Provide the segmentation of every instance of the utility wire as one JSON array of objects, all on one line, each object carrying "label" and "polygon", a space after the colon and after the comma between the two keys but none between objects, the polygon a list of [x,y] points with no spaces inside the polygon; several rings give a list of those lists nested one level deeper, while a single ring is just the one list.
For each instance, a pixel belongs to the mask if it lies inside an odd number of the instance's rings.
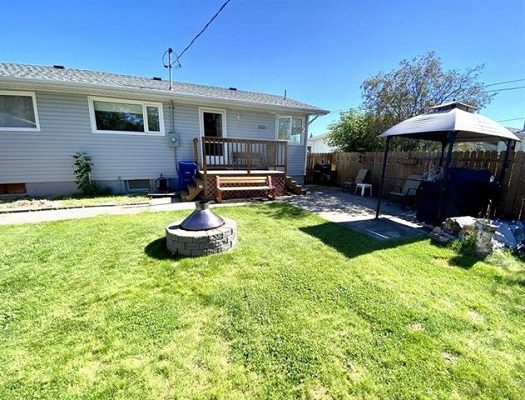
[{"label": "utility wire", "polygon": [[525,115],[524,117],[516,118],[501,120],[496,121],[498,122],[507,122],[519,120],[525,120]]},{"label": "utility wire", "polygon": [[524,89],[525,87],[525,86],[516,86],[518,87],[513,87],[498,89],[489,90],[486,92],[496,92],[507,91],[511,90]]},{"label": "utility wire", "polygon": [[525,81],[525,78],[521,79],[519,79],[507,81],[498,82],[484,85],[484,87],[488,87],[501,85],[505,84],[518,82]]},{"label": "utility wire", "polygon": [[222,11],[231,0],[226,0],[219,9],[210,19],[203,27],[199,33],[193,37],[193,38],[187,46],[182,51],[177,57],[175,61],[177,63],[184,54],[194,43],[206,30]]}]

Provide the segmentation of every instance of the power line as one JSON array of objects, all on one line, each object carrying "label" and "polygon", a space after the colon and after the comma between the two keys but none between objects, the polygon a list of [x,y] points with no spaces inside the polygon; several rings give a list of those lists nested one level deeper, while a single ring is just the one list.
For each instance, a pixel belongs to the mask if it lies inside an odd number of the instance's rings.
[{"label": "power line", "polygon": [[501,120],[496,121],[498,122],[507,122],[519,120],[525,120],[525,115],[524,117],[516,118]]},{"label": "power line", "polygon": [[488,87],[501,85],[505,84],[518,82],[525,81],[525,78],[521,78],[523,79],[519,79],[507,81],[498,82],[484,85],[484,87]]},{"label": "power line", "polygon": [[177,63],[187,50],[192,46],[199,36],[201,36],[222,11],[231,0],[226,0],[219,9],[210,19],[203,27],[199,33],[193,37],[193,38],[187,46],[180,53],[177,57],[175,61]]},{"label": "power line", "polygon": [[498,89],[489,90],[486,92],[496,92],[507,91],[511,90],[524,89],[525,87],[525,86],[516,86],[518,87],[514,87]]}]

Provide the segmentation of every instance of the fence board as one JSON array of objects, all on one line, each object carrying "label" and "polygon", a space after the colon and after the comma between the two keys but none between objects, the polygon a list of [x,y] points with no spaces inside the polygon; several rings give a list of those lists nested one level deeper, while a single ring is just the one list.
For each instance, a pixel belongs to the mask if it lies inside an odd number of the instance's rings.
[{"label": "fence board", "polygon": [[[353,181],[361,168],[369,169],[369,180],[377,191],[379,187],[383,156],[383,152],[347,153],[337,152],[335,153],[309,153],[307,161],[307,169],[306,182],[313,182],[313,170],[316,164],[332,164],[332,170],[337,171],[337,184],[341,185],[346,181]],[[505,179],[502,183],[502,198],[498,208],[495,212],[497,216],[513,219],[525,220],[525,152],[513,152],[510,156]],[[440,152],[394,152],[389,153],[385,183],[385,193],[393,186],[402,186],[407,176],[414,174],[423,174],[439,166]],[[461,151],[453,153],[451,166],[481,169],[488,169],[498,179],[501,171],[505,153],[493,151]]]}]

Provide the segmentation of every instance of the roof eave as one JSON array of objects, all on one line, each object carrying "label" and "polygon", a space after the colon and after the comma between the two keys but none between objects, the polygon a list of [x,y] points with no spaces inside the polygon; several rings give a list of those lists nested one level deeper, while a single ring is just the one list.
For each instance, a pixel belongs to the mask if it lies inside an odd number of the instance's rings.
[{"label": "roof eave", "polygon": [[202,101],[210,103],[216,103],[232,105],[243,105],[255,108],[267,110],[293,112],[299,112],[311,115],[326,115],[330,112],[324,109],[307,107],[294,107],[288,106],[267,104],[243,100],[229,99],[198,95],[191,95],[146,88],[138,88],[134,87],[126,88],[115,86],[86,83],[68,82],[58,82],[41,79],[32,79],[12,77],[0,76],[0,81],[27,84],[33,83],[43,85],[47,88],[59,88],[100,90],[123,93],[138,93],[163,97],[173,100],[183,100]]}]

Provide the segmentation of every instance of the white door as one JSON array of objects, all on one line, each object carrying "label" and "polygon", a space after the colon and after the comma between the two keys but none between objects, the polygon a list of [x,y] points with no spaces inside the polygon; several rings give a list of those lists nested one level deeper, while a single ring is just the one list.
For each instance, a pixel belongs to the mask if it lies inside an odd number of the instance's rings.
[{"label": "white door", "polygon": [[[226,114],[225,110],[207,109],[200,109],[200,116],[201,136],[211,138],[221,138],[226,136]],[[225,151],[225,146],[221,143],[206,143],[204,150],[207,164],[212,166],[214,165],[218,166],[225,165],[227,161],[227,155]]]}]

